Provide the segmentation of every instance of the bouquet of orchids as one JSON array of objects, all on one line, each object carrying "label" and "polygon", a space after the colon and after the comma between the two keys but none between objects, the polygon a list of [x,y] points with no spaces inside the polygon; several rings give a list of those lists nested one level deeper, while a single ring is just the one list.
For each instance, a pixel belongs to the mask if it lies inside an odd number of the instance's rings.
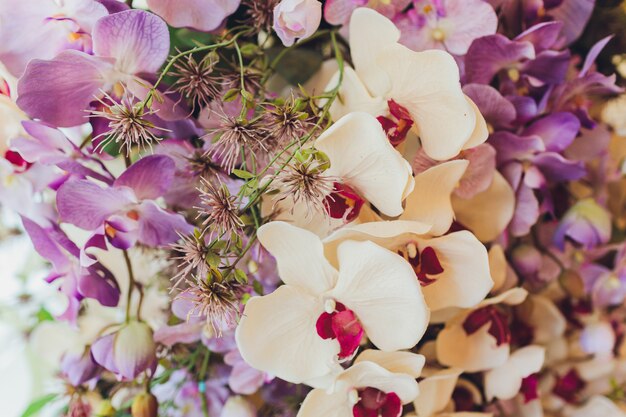
[{"label": "bouquet of orchids", "polygon": [[616,76],[596,62],[612,37],[577,42],[596,8],[593,0],[177,0],[0,0],[0,119],[0,203],[4,211],[19,214],[19,228],[46,263],[46,281],[59,300],[53,305],[38,297],[22,297],[16,305],[30,312],[25,332],[41,359],[54,364],[54,376],[22,415],[93,417],[626,417],[626,122],[626,100]]}]

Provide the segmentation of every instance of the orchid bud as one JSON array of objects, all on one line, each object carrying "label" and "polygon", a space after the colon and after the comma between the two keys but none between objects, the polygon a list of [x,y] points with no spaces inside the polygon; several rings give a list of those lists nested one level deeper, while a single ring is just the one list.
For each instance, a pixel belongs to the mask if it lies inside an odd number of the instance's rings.
[{"label": "orchid bud", "polygon": [[310,37],[317,29],[321,21],[321,3],[316,0],[282,0],[274,9],[274,23],[273,28],[285,46],[291,46],[297,41]]},{"label": "orchid bud", "polygon": [[156,346],[153,337],[153,332],[147,324],[137,321],[129,323],[120,329],[115,339],[114,348],[114,353],[117,365],[121,375],[130,379],[134,379],[137,375],[146,370],[155,366],[156,362]]},{"label": "orchid bud", "polygon": [[534,246],[528,245],[521,245],[515,249],[512,254],[512,263],[519,273],[525,276],[533,275],[541,268],[542,258],[541,254]]},{"label": "orchid bud", "polygon": [[589,249],[609,241],[611,236],[611,218],[609,212],[598,204],[593,199],[589,198],[580,201],[570,208],[561,221],[556,231],[553,239],[556,246],[563,250],[565,243],[565,238],[567,237],[580,244],[586,249]]},{"label": "orchid bud", "polygon": [[100,417],[113,417],[116,415],[116,411],[109,400],[106,400],[101,402],[96,411],[95,415],[99,416]]},{"label": "orchid bud", "polygon": [[134,399],[131,408],[131,413],[132,417],[158,417],[158,402],[156,398],[153,394],[144,392],[137,395]]}]

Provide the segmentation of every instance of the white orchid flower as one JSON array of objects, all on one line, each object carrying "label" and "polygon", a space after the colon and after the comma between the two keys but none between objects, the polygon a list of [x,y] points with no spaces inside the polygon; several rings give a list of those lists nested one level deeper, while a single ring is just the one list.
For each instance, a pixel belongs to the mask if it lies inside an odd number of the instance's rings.
[{"label": "white orchid flower", "polygon": [[337,247],[337,269],[325,257],[322,241],[314,234],[286,223],[277,221],[266,224],[258,230],[259,240],[276,259],[279,273],[285,284],[269,295],[251,298],[247,303],[236,333],[236,339],[242,356],[251,366],[293,383],[307,382],[316,385],[312,380],[323,378],[337,370],[339,360],[352,357],[364,335],[383,352],[413,348],[421,338],[427,327],[429,312],[412,268],[403,258],[371,242],[344,241]]}]

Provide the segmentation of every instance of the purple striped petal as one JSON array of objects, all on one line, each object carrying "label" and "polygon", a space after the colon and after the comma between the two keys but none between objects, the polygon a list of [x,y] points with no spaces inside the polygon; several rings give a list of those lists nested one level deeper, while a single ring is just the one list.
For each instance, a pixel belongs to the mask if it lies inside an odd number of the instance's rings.
[{"label": "purple striped petal", "polygon": [[67,127],[79,125],[88,122],[86,110],[105,84],[105,79],[103,74],[112,68],[110,62],[102,58],[91,56],[79,51],[68,50],[61,53],[51,60],[31,60],[18,83],[18,94],[17,105],[32,118],[39,119],[56,126]]},{"label": "purple striped petal", "polygon": [[103,17],[95,24],[93,32],[93,47],[95,55],[114,58],[117,62],[116,68],[126,74],[155,73],[167,59],[170,44],[167,26],[163,20],[154,14],[141,10],[134,9],[113,14]]}]

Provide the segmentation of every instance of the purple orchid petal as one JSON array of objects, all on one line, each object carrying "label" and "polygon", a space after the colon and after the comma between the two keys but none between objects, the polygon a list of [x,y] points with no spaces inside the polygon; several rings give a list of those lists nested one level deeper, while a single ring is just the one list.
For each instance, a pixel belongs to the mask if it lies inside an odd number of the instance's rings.
[{"label": "purple orchid petal", "polygon": [[12,147],[15,147],[23,158],[29,162],[34,162],[38,161],[44,163],[53,164],[60,160],[66,159],[68,155],[78,148],[60,131],[48,125],[31,121],[24,121],[22,124],[26,132],[35,140],[31,140],[26,138],[18,138],[12,141]]},{"label": "purple orchid petal", "polygon": [[138,213],[134,210],[131,218],[126,214],[114,215],[107,219],[105,226],[106,239],[115,247],[122,250],[127,250],[135,245],[139,237],[139,221],[133,217]]},{"label": "purple orchid petal", "polygon": [[608,43],[615,35],[611,35],[604,38],[597,42],[593,46],[589,51],[586,57],[582,68],[579,74],[579,77],[582,77],[586,75],[594,63],[598,56],[602,51]]},{"label": "purple orchid petal", "polygon": [[153,374],[157,364],[156,355],[156,346],[153,337],[152,331],[147,324],[135,321],[131,321],[119,330],[116,335],[113,344],[113,352],[115,363],[119,371],[118,374],[122,377],[129,380],[133,380],[141,373],[149,369]]},{"label": "purple orchid petal", "polygon": [[475,40],[469,48],[465,59],[466,65],[466,82],[471,83],[488,84],[499,71],[503,69],[516,66],[522,61],[535,58],[535,52],[533,46],[530,42],[520,42],[512,41],[500,34],[486,36]]},{"label": "purple orchid petal", "polygon": [[608,152],[609,146],[611,139],[611,133],[608,127],[603,124],[601,124],[592,129],[581,129],[581,133],[567,149],[564,154],[568,159],[586,161],[593,159],[600,155]]},{"label": "purple orchid petal", "polygon": [[559,154],[551,152],[546,152],[532,158],[532,163],[539,168],[548,181],[557,182],[570,181],[580,179],[587,173],[583,162],[579,161],[569,161]]},{"label": "purple orchid petal", "polygon": [[91,354],[94,361],[106,369],[116,374],[119,372],[115,361],[114,350],[115,334],[108,334],[97,339],[91,346]]},{"label": "purple orchid petal", "polygon": [[506,99],[494,88],[488,85],[478,84],[466,84],[463,88],[464,93],[470,97],[478,107],[485,120],[494,127],[508,127],[516,119],[516,110],[514,105]]},{"label": "purple orchid petal", "polygon": [[193,232],[193,226],[189,225],[182,215],[165,211],[152,201],[148,200],[143,202],[138,208],[139,214],[139,233],[138,238],[140,242],[146,245],[156,247],[170,244],[179,240],[179,233],[186,234]]},{"label": "purple orchid petal", "polygon": [[56,126],[67,127],[79,125],[88,121],[86,110],[105,84],[105,79],[103,74],[111,69],[111,65],[108,61],[98,57],[94,57],[81,52],[71,50],[62,52],[50,61],[34,60],[29,62],[24,74],[18,82],[18,95],[17,103],[30,117],[42,120]]},{"label": "purple orchid petal", "polygon": [[356,1],[336,0],[327,0],[324,5],[324,19],[332,25],[342,25],[348,22],[353,11],[359,6]]},{"label": "purple orchid petal", "polygon": [[521,72],[528,77],[532,85],[536,86],[540,86],[544,84],[559,84],[564,81],[570,62],[570,52],[567,50],[559,52],[557,51],[546,50],[538,54],[535,59],[526,62],[521,68]]},{"label": "purple orchid petal", "polygon": [[50,262],[51,262],[56,271],[64,271],[69,266],[70,262],[67,254],[62,251],[61,247],[57,244],[46,230],[34,221],[22,216],[22,222],[25,230],[29,236],[32,243],[37,253]]},{"label": "purple orchid petal", "polygon": [[565,244],[565,238],[568,237],[581,245],[586,249],[591,249],[610,240],[612,231],[611,216],[607,210],[592,199],[588,198],[579,201],[569,209],[559,224],[553,236],[553,242],[559,249],[564,250]]},{"label": "purple orchid petal", "polygon": [[189,27],[203,31],[211,31],[216,29],[220,26],[224,19],[236,11],[240,4],[240,0],[148,0],[148,5],[150,9],[165,19],[171,26],[178,27]]},{"label": "purple orchid petal", "polygon": [[533,26],[517,36],[514,40],[517,41],[526,41],[533,44],[537,53],[550,48],[554,46],[558,39],[563,26],[563,22],[554,21],[550,22],[544,22]]},{"label": "purple orchid petal", "polygon": [[69,181],[59,188],[57,195],[57,207],[62,221],[69,223],[86,230],[94,230],[103,225],[106,219],[113,214],[134,203],[135,199],[131,191],[127,187],[114,188],[116,187],[102,188],[89,180],[79,180],[75,181]]},{"label": "purple orchid petal", "polygon": [[545,150],[545,146],[538,136],[519,136],[507,131],[498,131],[490,136],[489,142],[497,151],[497,158],[498,164],[513,160],[521,160],[529,158],[537,152]]},{"label": "purple orchid petal", "polygon": [[125,3],[117,0],[96,0],[104,6],[110,14],[117,13],[124,11],[129,10],[130,7]]},{"label": "purple orchid petal", "polygon": [[595,0],[563,0],[559,6],[548,11],[548,14],[556,20],[563,23],[562,33],[567,44],[571,43],[581,35],[591,15],[595,4]]},{"label": "purple orchid petal", "polygon": [[203,322],[190,323],[186,322],[171,326],[165,325],[161,327],[154,333],[154,341],[170,347],[178,343],[189,344],[197,342],[201,339],[202,328],[205,326]]},{"label": "purple orchid petal", "polygon": [[412,164],[412,168],[415,175],[419,174],[425,171],[434,166],[439,165],[440,162],[433,159],[429,157],[426,153],[423,148],[417,149],[417,151]]},{"label": "purple orchid petal", "polygon": [[494,148],[488,144],[482,144],[478,146],[464,151],[464,159],[469,160],[469,165],[454,193],[458,196],[465,199],[469,199],[482,192],[488,189],[492,182],[494,173],[496,168],[496,152]]},{"label": "purple orchid petal", "polygon": [[72,386],[78,386],[96,377],[100,372],[101,368],[94,361],[88,349],[87,351],[78,354],[68,352],[62,357],[60,368],[63,376]]},{"label": "purple orchid petal", "polygon": [[85,297],[94,299],[104,306],[110,307],[114,307],[118,305],[120,296],[120,289],[118,284],[111,272],[98,263],[86,268],[82,268],[78,281],[78,290]]},{"label": "purple orchid petal", "polygon": [[570,113],[566,112],[553,113],[534,122],[523,131],[523,135],[528,136],[535,135],[540,137],[543,141],[547,151],[560,152],[566,149],[575,139],[580,129],[580,122],[577,117]]},{"label": "purple orchid petal", "polygon": [[516,201],[517,199],[514,215],[509,225],[509,230],[513,236],[523,236],[528,234],[531,228],[537,221],[540,213],[539,204],[533,190],[522,183],[519,188],[516,194]]},{"label": "purple orchid petal", "polygon": [[538,109],[537,104],[534,99],[530,97],[518,96],[507,96],[506,99],[510,101],[515,107],[517,116],[516,121],[522,124],[527,122],[534,118],[538,113]]},{"label": "purple orchid petal", "polygon": [[156,72],[167,59],[170,44],[167,26],[163,20],[154,14],[140,10],[128,10],[102,17],[96,24],[93,31],[93,48],[96,55],[113,58],[117,61],[116,68],[125,74],[152,73]]},{"label": "purple orchid petal", "polygon": [[104,236],[100,230],[91,236],[83,246],[80,251],[80,265],[83,267],[88,267],[95,264],[97,262],[97,258],[92,254],[88,252],[91,248],[96,248],[102,250],[107,250],[106,240]]},{"label": "purple orchid petal", "polygon": [[114,186],[126,186],[133,189],[135,194],[138,199],[155,199],[163,195],[169,188],[175,173],[175,164],[173,160],[167,156],[163,155],[152,155],[140,159],[132,165],[115,181]]}]

